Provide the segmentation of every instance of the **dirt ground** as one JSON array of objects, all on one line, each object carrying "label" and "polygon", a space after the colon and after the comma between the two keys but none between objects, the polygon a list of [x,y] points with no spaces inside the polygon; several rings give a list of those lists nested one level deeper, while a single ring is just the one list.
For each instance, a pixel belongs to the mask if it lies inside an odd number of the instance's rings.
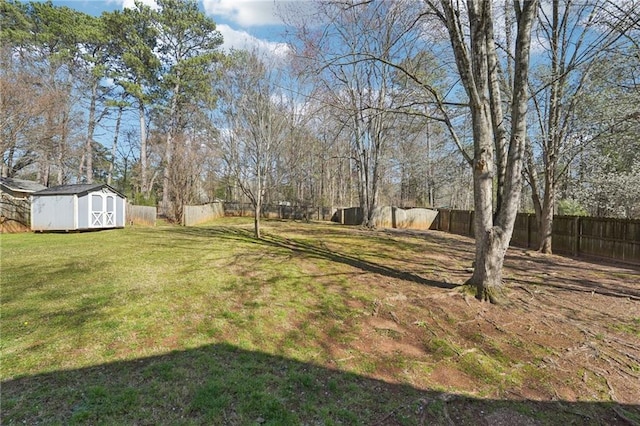
[{"label": "dirt ground", "polygon": [[[412,374],[419,364],[389,365],[386,371],[376,370],[376,376],[390,382],[402,377],[417,387],[499,401],[554,402],[569,404],[567,410],[583,424],[640,424],[640,280],[640,267],[543,254],[511,247],[505,260],[504,280],[508,288],[509,302],[505,307],[480,302],[454,285],[463,283],[470,275],[473,246],[469,238],[430,231],[426,239],[446,246],[448,250],[420,253],[422,263],[433,262],[429,270],[414,270],[412,274],[452,285],[451,289],[431,288],[427,291],[403,284],[403,280],[380,276],[375,285],[385,295],[371,306],[358,306],[371,314],[355,320],[354,328],[361,330],[358,338],[346,345],[334,344],[334,357],[344,369],[354,349],[381,359],[402,353],[408,359],[418,359],[426,353],[432,361],[423,369],[430,374]],[[493,412],[491,419],[483,416],[485,424],[540,424],[540,419],[507,408]],[[450,404],[447,417],[451,424],[474,424],[469,418],[470,408]],[[591,402],[610,404],[611,417],[594,419],[581,404]],[[396,241],[413,241],[422,237],[418,231],[376,231]],[[405,269],[412,259],[397,259],[398,269]],[[541,424],[557,424],[553,419],[545,418]],[[357,280],[371,280],[371,276],[360,276]]]}]

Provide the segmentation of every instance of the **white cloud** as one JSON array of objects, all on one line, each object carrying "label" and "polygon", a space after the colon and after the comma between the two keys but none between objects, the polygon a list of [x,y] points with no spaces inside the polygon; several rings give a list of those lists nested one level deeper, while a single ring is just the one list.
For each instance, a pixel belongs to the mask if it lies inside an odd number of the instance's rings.
[{"label": "white cloud", "polygon": [[[135,0],[108,0],[108,3],[112,3],[116,4],[121,5],[123,9],[126,8],[134,8],[135,6]],[[140,2],[153,8],[154,9],[158,9],[158,6],[155,0],[139,0]]]},{"label": "white cloud", "polygon": [[223,49],[235,49],[252,51],[256,51],[263,54],[267,54],[270,56],[283,57],[287,56],[290,51],[289,47],[286,43],[272,42],[257,38],[246,32],[237,30],[234,29],[225,24],[217,25],[217,29],[223,36],[224,40]]},{"label": "white cloud", "polygon": [[221,17],[245,27],[259,26],[264,25],[275,25],[282,24],[282,20],[278,16],[277,11],[276,0],[203,0],[203,5],[207,14]]}]

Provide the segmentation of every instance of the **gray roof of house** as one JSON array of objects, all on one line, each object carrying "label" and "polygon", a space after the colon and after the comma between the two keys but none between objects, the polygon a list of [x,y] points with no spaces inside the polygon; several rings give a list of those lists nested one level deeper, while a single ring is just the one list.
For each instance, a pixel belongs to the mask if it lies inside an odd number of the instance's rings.
[{"label": "gray roof of house", "polygon": [[71,184],[67,185],[62,185],[41,190],[32,195],[41,196],[66,195],[76,195],[81,196],[107,188],[111,191],[119,195],[123,198],[127,198],[123,194],[106,184]]},{"label": "gray roof of house", "polygon": [[5,187],[12,191],[19,192],[24,192],[31,193],[45,189],[46,189],[46,186],[34,181],[25,180],[5,177],[0,177],[0,185]]}]

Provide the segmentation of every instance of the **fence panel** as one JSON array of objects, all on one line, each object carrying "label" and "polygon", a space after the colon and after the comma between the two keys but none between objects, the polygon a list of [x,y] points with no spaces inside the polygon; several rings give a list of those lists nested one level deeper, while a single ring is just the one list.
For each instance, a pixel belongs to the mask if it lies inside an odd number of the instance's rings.
[{"label": "fence panel", "polygon": [[635,260],[640,264],[640,220],[636,221],[631,221],[627,222],[627,228],[625,244],[624,260],[632,262]]},{"label": "fence panel", "polygon": [[157,211],[156,207],[127,204],[126,209],[126,220],[129,224],[133,225],[156,226]]},{"label": "fence panel", "polygon": [[449,232],[461,235],[468,236],[474,236],[473,217],[473,211],[454,210],[450,210],[450,215]]},{"label": "fence panel", "polygon": [[531,222],[535,221],[535,217],[529,214],[523,213],[519,213],[516,218],[514,229],[511,242],[512,245],[524,248],[531,248]]},{"label": "fence panel", "polygon": [[577,255],[578,253],[579,247],[577,243],[579,238],[578,232],[579,218],[568,216],[554,216],[552,235],[552,248],[554,252],[564,254]]},{"label": "fence panel", "polygon": [[246,216],[253,216],[253,208],[250,203],[232,202],[224,202],[223,204],[225,216],[243,217]]},{"label": "fence panel", "polygon": [[439,211],[438,222],[438,230],[440,230],[446,232],[450,232],[451,226],[451,210],[449,209],[440,209],[442,210],[437,210]]},{"label": "fence panel", "polygon": [[2,194],[0,197],[0,232],[22,232],[30,230],[30,200],[26,199],[21,199],[15,198]]},{"label": "fence panel", "polygon": [[[330,220],[336,209],[328,207],[294,206],[271,204],[266,204],[262,206],[262,217],[280,219],[310,220],[314,219],[319,220]],[[230,202],[223,203],[224,214],[227,216],[242,216],[253,217],[254,213],[253,207],[250,203]]]},{"label": "fence panel", "polygon": [[[611,218],[581,217],[573,216],[554,216],[552,236],[554,252],[559,254],[580,255],[627,262],[640,265],[640,220],[627,220]],[[469,236],[473,236],[473,212],[456,210],[440,209],[433,229]],[[515,246],[537,249],[539,245],[538,225],[535,216],[531,214],[519,213],[516,219],[511,244]]]},{"label": "fence panel", "polygon": [[219,218],[224,216],[225,212],[222,203],[212,203],[208,204],[195,206],[183,206],[183,226],[192,226]]},{"label": "fence panel", "polygon": [[359,207],[354,207],[350,208],[343,209],[343,217],[344,219],[343,224],[350,225],[360,225],[363,220],[363,210]]},{"label": "fence panel", "polygon": [[627,220],[604,218],[583,217],[581,220],[580,254],[591,256],[620,260],[633,263],[640,263],[640,221],[636,220]]}]

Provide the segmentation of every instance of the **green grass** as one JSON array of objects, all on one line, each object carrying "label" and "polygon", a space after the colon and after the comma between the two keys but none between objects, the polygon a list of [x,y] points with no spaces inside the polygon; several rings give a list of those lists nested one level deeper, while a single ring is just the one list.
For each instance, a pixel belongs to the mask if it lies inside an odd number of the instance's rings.
[{"label": "green grass", "polygon": [[640,317],[636,317],[638,318],[633,318],[631,322],[627,323],[612,323],[610,327],[614,330],[621,332],[626,333],[640,337]]},{"label": "green grass", "polygon": [[[188,228],[167,226],[69,234],[17,234],[0,236],[1,283],[0,362],[2,424],[274,424],[411,424],[447,422],[447,408],[463,410],[480,402],[462,397],[444,403],[443,394],[422,386],[441,363],[466,373],[487,394],[514,383],[511,363],[497,345],[477,335],[470,339],[445,335],[456,327],[460,315],[444,311],[432,315],[433,306],[406,303],[407,310],[399,310],[381,301],[389,294],[419,294],[451,291],[434,277],[451,273],[451,264],[428,260],[433,277],[421,275],[420,253],[448,250],[441,242],[376,234],[330,225],[264,221],[265,240],[253,239],[250,220],[225,218],[205,226]],[[390,328],[368,329],[364,325],[379,304],[381,318],[394,308],[404,324],[425,336],[415,346],[424,350],[424,357],[393,351],[376,353],[376,342],[405,344],[405,334]],[[484,351],[465,352],[470,344],[484,344]],[[432,331],[437,317],[446,330]],[[363,338],[371,338],[371,348],[363,347]]]},{"label": "green grass", "polygon": [[[345,306],[344,297],[349,294],[346,280],[311,279],[301,267],[302,258],[327,256],[325,252],[296,252],[274,234],[270,242],[255,241],[245,221],[225,221],[222,226],[199,228],[160,227],[73,234],[19,234],[2,236],[2,355],[1,376],[4,383],[18,383],[20,378],[39,377],[45,385],[34,385],[26,399],[21,393],[3,392],[3,417],[9,421],[23,418],[48,422],[101,423],[133,421],[154,406],[169,418],[155,417],[156,422],[168,422],[174,411],[194,422],[245,423],[261,419],[268,424],[295,424],[300,421],[292,408],[313,412],[318,418],[340,420],[361,417],[346,408],[351,397],[343,394],[345,403],[326,403],[313,396],[297,408],[298,389],[321,396],[319,380],[324,380],[325,373],[297,371],[305,367],[288,362],[316,363],[328,361],[318,336],[323,332],[346,341],[344,321],[354,314]],[[120,371],[115,378],[95,374],[87,381],[65,371],[81,372],[113,365]],[[49,414],[32,401],[46,401],[53,388],[61,406]],[[330,382],[334,393],[344,388],[344,378],[339,376]],[[271,369],[272,359],[287,358],[282,371]],[[348,264],[332,264],[332,273],[351,272]],[[243,360],[228,359],[227,352],[238,350]],[[295,244],[308,245],[313,240],[300,238]],[[139,360],[152,360],[142,368],[136,368]],[[169,390],[175,382],[184,384],[182,389]],[[79,380],[79,388],[70,385],[69,381]],[[221,366],[209,365],[222,357]]]}]

